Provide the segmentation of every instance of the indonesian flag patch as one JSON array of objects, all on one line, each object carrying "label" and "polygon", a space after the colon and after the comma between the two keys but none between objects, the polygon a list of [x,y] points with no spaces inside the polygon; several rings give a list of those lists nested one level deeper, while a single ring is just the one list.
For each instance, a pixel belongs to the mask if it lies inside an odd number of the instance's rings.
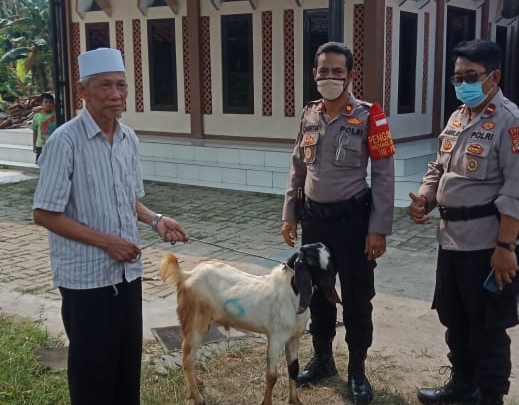
[{"label": "indonesian flag patch", "polygon": [[372,159],[379,159],[391,156],[395,154],[395,150],[387,119],[383,110],[378,102],[372,104],[370,111],[370,123],[368,139],[368,144],[369,154]]}]

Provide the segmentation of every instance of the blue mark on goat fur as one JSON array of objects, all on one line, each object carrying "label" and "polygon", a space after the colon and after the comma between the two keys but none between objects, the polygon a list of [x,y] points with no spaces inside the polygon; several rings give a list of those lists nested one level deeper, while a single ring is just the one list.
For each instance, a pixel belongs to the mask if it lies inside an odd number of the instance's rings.
[{"label": "blue mark on goat fur", "polygon": [[239,299],[235,298],[230,298],[225,301],[223,305],[224,311],[227,315],[235,318],[239,318],[244,316],[245,315],[245,311],[244,307],[240,303]]}]

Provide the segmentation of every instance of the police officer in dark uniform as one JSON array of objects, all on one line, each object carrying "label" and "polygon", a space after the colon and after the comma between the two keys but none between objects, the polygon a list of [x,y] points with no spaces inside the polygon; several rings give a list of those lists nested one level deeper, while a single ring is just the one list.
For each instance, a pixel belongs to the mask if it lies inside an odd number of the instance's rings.
[{"label": "police officer in dark uniform", "polygon": [[[448,358],[452,364],[452,374],[445,386],[438,388],[426,388],[419,390],[418,397],[423,404],[446,404],[464,402],[477,402],[481,405],[503,405],[503,395],[508,393],[511,368],[510,341],[505,329],[518,324],[517,297],[519,286],[516,243],[519,231],[519,108],[505,98],[499,88],[502,54],[498,45],[490,41],[476,40],[460,44],[453,50],[454,76],[450,78],[459,100],[464,104],[452,114],[445,128],[439,136],[439,148],[436,161],[429,164],[429,168],[416,195],[410,194],[412,201],[409,209],[410,219],[419,224],[427,222],[427,215],[435,206],[439,206],[440,218],[438,232],[439,248],[433,308],[437,310],[440,321],[446,328],[446,342],[449,348]],[[501,291],[494,294],[483,287],[495,282]],[[484,284],[492,267],[494,272]]]},{"label": "police officer in dark uniform", "polygon": [[[343,307],[343,318],[346,329],[346,340],[349,350],[348,383],[354,402],[368,404],[373,398],[372,388],[365,374],[365,360],[372,341],[373,328],[371,299],[375,296],[374,279],[375,260],[386,251],[386,235],[391,234],[394,202],[394,168],[393,161],[394,147],[386,118],[379,104],[373,104],[358,100],[347,90],[353,79],[353,57],[349,48],[342,43],[330,42],[320,46],[316,53],[313,74],[323,99],[311,102],[304,108],[293,155],[284,204],[282,234],[287,244],[293,247],[297,237],[297,221],[301,219],[303,244],[323,241],[330,249],[340,278]],[[297,385],[303,385],[337,374],[332,352],[332,343],[335,333],[337,308],[327,300],[317,287],[311,300],[311,331],[315,354],[302,373],[298,374]],[[366,180],[368,161],[371,161],[371,189]],[[306,197],[302,206],[303,190]]]}]

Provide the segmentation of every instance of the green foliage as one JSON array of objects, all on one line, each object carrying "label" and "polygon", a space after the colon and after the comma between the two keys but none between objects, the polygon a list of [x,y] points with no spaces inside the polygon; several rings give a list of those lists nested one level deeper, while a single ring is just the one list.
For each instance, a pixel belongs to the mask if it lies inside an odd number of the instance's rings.
[{"label": "green foliage", "polygon": [[[48,0],[1,0],[0,5],[0,93],[5,100],[10,100],[22,96],[28,96],[52,89],[52,82],[48,79],[52,77],[53,63],[50,34],[51,26]],[[20,78],[20,69],[18,60],[24,60],[26,74],[25,78]]]}]

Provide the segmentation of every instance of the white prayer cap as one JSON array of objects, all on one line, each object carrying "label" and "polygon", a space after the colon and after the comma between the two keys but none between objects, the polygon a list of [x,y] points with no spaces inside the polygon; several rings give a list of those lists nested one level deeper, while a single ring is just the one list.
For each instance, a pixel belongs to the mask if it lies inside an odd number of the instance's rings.
[{"label": "white prayer cap", "polygon": [[99,48],[82,53],[78,56],[79,72],[80,79],[92,75],[105,72],[125,72],[125,69],[121,53],[119,50],[111,48]]}]

